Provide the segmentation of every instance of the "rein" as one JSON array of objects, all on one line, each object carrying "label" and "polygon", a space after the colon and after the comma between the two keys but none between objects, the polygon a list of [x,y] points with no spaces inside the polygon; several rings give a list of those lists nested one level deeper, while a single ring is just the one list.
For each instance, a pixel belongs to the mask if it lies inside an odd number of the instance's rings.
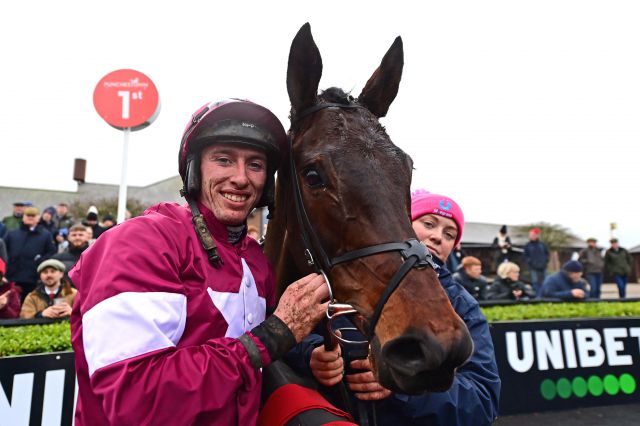
[{"label": "rein", "polygon": [[[334,266],[380,253],[395,251],[400,252],[404,262],[390,280],[377,304],[370,320],[367,335],[370,340],[374,334],[376,326],[386,302],[397,288],[402,280],[411,269],[429,267],[436,270],[437,266],[427,248],[417,240],[412,238],[405,241],[379,244],[353,250],[339,256],[330,258],[323,248],[321,242],[310,221],[304,206],[294,158],[293,145],[293,137],[289,135],[289,153],[291,178],[296,210],[297,219],[301,229],[301,236],[305,248],[304,252],[308,265],[314,268],[316,272],[323,275],[329,288],[330,300],[327,310],[328,326],[334,337],[345,343],[369,343],[349,341],[335,335],[331,329],[330,322],[338,316],[354,314],[358,312],[350,305],[336,302],[333,296],[332,288],[327,274]],[[347,105],[335,103],[320,103],[303,111],[295,116],[295,121],[292,121],[292,127],[302,119],[322,109],[331,108],[351,109],[356,108],[366,108],[359,105]]]}]

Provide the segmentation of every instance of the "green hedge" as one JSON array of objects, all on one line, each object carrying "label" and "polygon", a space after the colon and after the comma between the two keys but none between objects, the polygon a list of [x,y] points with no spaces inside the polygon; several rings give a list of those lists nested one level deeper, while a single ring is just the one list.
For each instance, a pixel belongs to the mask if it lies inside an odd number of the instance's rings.
[{"label": "green hedge", "polygon": [[[483,307],[482,310],[490,322],[498,321],[541,319],[578,318],[622,317],[640,317],[640,302],[597,302],[595,303],[546,303]],[[14,355],[63,351],[71,350],[69,321],[51,324],[8,327],[0,327],[0,357]]]},{"label": "green hedge", "polygon": [[12,327],[0,327],[0,357],[14,355],[66,351],[71,350],[71,344],[70,323],[66,321],[57,323],[41,325],[16,326]]},{"label": "green hedge", "polygon": [[587,303],[551,303],[506,305],[500,306],[482,307],[482,311],[490,322],[495,321],[529,320],[534,319],[588,318],[623,317],[640,316],[640,302],[591,302]]}]

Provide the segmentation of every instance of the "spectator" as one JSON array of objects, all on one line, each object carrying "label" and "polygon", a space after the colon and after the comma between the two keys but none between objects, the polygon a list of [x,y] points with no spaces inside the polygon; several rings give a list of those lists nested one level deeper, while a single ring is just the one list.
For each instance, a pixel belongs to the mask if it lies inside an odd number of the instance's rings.
[{"label": "spectator", "polygon": [[546,274],[546,270],[549,260],[549,252],[546,245],[539,239],[540,232],[541,232],[539,228],[534,228],[529,231],[529,241],[524,248],[524,259],[529,269],[532,284],[537,296],[539,297]]},{"label": "spectator", "polygon": [[69,205],[65,202],[60,202],[56,208],[55,222],[58,229],[65,229],[63,228],[69,229],[75,222],[73,216],[69,213],[68,209]]},{"label": "spectator", "polygon": [[19,228],[22,222],[23,213],[26,205],[26,203],[22,202],[13,202],[13,211],[12,215],[4,217],[2,220],[2,222],[5,227],[5,232],[8,233],[8,232]]},{"label": "spectator", "polygon": [[69,229],[68,244],[65,250],[52,256],[53,259],[57,259],[64,263],[67,272],[76,264],[80,256],[89,246],[89,233],[84,225],[80,224],[76,224]]},{"label": "spectator", "polygon": [[590,283],[590,298],[601,298],[601,287],[603,280],[604,260],[601,253],[601,249],[597,247],[597,240],[594,238],[589,238],[587,241],[588,246],[580,251],[578,260],[583,266],[586,280]]},{"label": "spectator", "polygon": [[56,208],[56,215],[54,219],[56,223],[56,225],[58,232],[55,236],[56,242],[59,248],[64,248],[69,229],[75,223],[74,219],[68,211],[68,204],[64,202],[60,202]]},{"label": "spectator", "polygon": [[97,239],[105,230],[99,225],[98,220],[98,209],[94,206],[90,206],[87,212],[86,218],[82,222],[83,225],[91,229],[92,235],[91,239],[97,240]]},{"label": "spectator", "polygon": [[20,318],[24,319],[41,318],[63,318],[71,315],[73,305],[77,292],[64,277],[65,267],[63,263],[55,259],[50,259],[41,263],[37,269],[40,279],[39,285],[31,292],[26,296],[20,312]]},{"label": "spectator", "polygon": [[44,209],[41,217],[39,223],[40,226],[45,229],[51,233],[54,244],[56,243],[55,237],[58,233],[57,227],[54,221],[54,216],[56,212],[55,207],[51,206]]},{"label": "spectator", "polygon": [[610,240],[611,246],[606,252],[604,259],[606,273],[612,276],[618,288],[620,298],[626,298],[626,285],[633,263],[633,259],[627,250],[619,246],[618,238],[613,238]]},{"label": "spectator", "polygon": [[535,298],[536,294],[531,286],[520,281],[519,282],[520,267],[516,264],[512,262],[505,262],[499,265],[497,272],[497,276],[493,282],[488,288],[487,293],[487,300],[527,300]]},{"label": "spectator", "polygon": [[8,255],[6,247],[6,245],[3,239],[0,239],[0,259],[6,264],[8,261]]},{"label": "spectator", "polygon": [[494,239],[492,246],[497,249],[496,265],[500,265],[498,264],[509,261],[511,250],[512,245],[510,237],[508,234],[508,230],[506,225],[503,225],[500,229],[498,235]]},{"label": "spectator", "polygon": [[7,319],[18,318],[20,311],[20,303],[19,290],[15,288],[14,284],[11,282],[4,281],[4,277],[6,270],[6,265],[4,260],[0,259],[0,319]]},{"label": "spectator", "polygon": [[9,258],[7,266],[7,279],[14,282],[21,290],[21,298],[24,298],[31,291],[35,288],[38,277],[36,270],[37,265],[43,261],[51,257],[56,251],[51,234],[45,229],[38,225],[39,217],[39,212],[37,208],[33,207],[28,207],[24,211],[20,228],[10,231],[7,235],[5,241]]},{"label": "spectator", "polygon": [[101,227],[103,228],[103,232],[109,229],[115,225],[116,223],[112,215],[106,214],[103,218]]},{"label": "spectator", "polygon": [[466,253],[462,250],[460,242],[458,243],[447,259],[447,267],[452,273],[458,271],[461,265],[462,259],[466,257]]},{"label": "spectator", "polygon": [[461,284],[476,300],[486,300],[487,284],[487,280],[482,274],[482,266],[481,262],[478,258],[471,256],[467,256],[462,259],[461,265],[461,269],[457,272],[453,274],[453,280]]},{"label": "spectator", "polygon": [[551,275],[546,278],[542,288],[541,295],[546,298],[555,298],[570,301],[585,299],[589,293],[588,289],[588,285],[582,277],[583,267],[581,263],[575,260],[571,260],[562,265],[562,270]]}]

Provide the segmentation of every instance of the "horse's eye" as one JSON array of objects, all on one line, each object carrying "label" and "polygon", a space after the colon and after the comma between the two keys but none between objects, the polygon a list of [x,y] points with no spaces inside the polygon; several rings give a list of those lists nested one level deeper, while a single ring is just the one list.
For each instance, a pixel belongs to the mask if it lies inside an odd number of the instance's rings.
[{"label": "horse's eye", "polygon": [[304,178],[307,185],[312,188],[316,188],[320,187],[324,185],[322,178],[318,172],[314,169],[309,169],[304,172]]}]

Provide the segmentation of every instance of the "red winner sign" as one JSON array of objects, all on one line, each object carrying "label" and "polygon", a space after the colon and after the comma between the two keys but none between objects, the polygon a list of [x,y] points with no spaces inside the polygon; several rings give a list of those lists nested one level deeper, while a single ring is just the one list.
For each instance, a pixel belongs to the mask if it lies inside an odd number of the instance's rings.
[{"label": "red winner sign", "polygon": [[121,130],[128,128],[132,130],[138,130],[146,127],[154,121],[160,111],[160,105],[158,92],[153,82],[143,73],[129,69],[121,69],[108,74],[101,79],[94,90],[93,103],[99,115],[110,125]]}]

